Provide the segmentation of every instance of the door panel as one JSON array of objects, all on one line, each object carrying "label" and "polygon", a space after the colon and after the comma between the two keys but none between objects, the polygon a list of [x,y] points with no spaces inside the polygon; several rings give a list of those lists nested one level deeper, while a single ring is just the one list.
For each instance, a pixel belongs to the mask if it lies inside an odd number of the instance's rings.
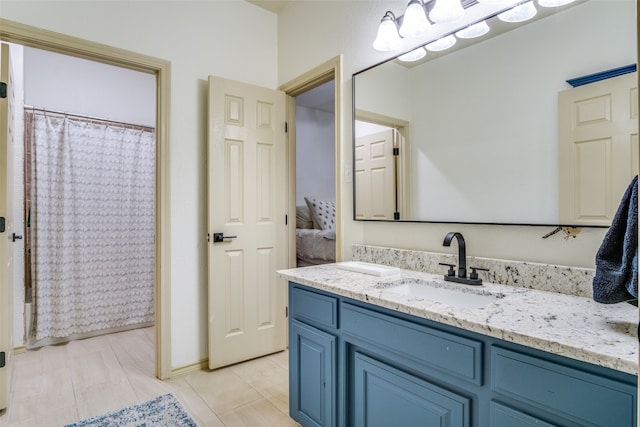
[{"label": "door panel", "polygon": [[393,154],[395,129],[389,129],[381,132],[357,138],[355,146],[355,175],[357,192],[356,197],[356,219],[393,220],[396,209],[396,177],[395,162]]},{"label": "door panel", "polygon": [[209,244],[209,365],[212,369],[282,350],[286,347],[286,287],[283,279],[276,278],[276,270],[287,268],[287,185],[285,123],[285,93],[210,76],[209,81],[209,166],[208,218],[210,237],[215,233],[223,233],[227,238],[219,242],[212,238]]},{"label": "door panel", "polygon": [[564,91],[559,93],[559,195],[560,223],[568,224],[609,225],[625,190],[634,176],[638,173],[638,123],[637,72],[624,75]]},{"label": "door panel", "polygon": [[13,208],[12,198],[13,180],[13,146],[15,142],[13,135],[14,98],[13,79],[9,62],[9,46],[1,43],[0,62],[0,81],[7,83],[7,97],[0,99],[0,217],[5,218],[5,231],[0,234],[0,352],[4,352],[5,360],[5,366],[0,369],[0,410],[6,408],[8,404],[11,375],[12,359],[11,355],[13,343],[13,303],[12,299],[13,291],[13,252],[11,235],[15,232],[12,218]]}]

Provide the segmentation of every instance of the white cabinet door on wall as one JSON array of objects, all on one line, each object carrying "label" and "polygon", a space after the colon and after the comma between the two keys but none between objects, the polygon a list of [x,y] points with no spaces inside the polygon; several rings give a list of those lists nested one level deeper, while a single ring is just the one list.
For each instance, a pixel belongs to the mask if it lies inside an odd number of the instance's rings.
[{"label": "white cabinet door on wall", "polygon": [[[276,276],[276,270],[287,268],[287,182],[285,124],[285,93],[215,77],[209,77],[208,195],[209,267],[209,367],[212,369],[282,350],[286,348],[286,287],[283,280]],[[215,238],[214,233],[221,233],[220,238]]]},{"label": "white cabinet door on wall", "polygon": [[560,224],[610,225],[622,196],[630,181],[638,172],[638,107],[637,74],[636,72],[567,90],[559,93],[559,194]]}]

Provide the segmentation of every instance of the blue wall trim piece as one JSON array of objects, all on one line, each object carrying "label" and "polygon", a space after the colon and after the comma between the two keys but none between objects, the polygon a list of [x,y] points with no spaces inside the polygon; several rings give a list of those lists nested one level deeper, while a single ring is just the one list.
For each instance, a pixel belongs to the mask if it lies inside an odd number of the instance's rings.
[{"label": "blue wall trim piece", "polygon": [[589,75],[567,80],[566,82],[570,84],[573,87],[581,86],[610,78],[619,76],[625,74],[635,72],[637,68],[636,63],[631,65],[625,66]]}]

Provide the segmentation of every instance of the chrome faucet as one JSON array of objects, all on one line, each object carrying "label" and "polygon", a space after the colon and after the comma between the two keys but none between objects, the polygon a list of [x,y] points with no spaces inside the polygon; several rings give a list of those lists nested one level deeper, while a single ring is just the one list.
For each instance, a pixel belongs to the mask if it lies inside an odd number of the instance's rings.
[{"label": "chrome faucet", "polygon": [[444,277],[445,281],[450,281],[472,285],[481,285],[483,280],[478,277],[477,270],[489,271],[488,269],[476,267],[470,267],[472,271],[469,277],[467,277],[466,268],[466,247],[464,238],[460,232],[450,232],[446,234],[443,242],[443,246],[449,247],[454,237],[457,239],[458,245],[458,271],[456,276],[454,264],[440,263],[441,265],[445,265],[449,267],[448,273]]}]

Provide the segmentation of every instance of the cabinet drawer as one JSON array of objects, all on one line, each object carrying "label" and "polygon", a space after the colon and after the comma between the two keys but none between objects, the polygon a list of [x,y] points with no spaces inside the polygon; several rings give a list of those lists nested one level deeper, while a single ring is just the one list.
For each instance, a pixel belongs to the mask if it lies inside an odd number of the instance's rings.
[{"label": "cabinet drawer", "polygon": [[349,304],[342,304],[341,315],[341,323],[343,331],[353,336],[370,342],[393,353],[407,357],[411,360],[476,384],[480,385],[482,380],[481,369],[482,343],[455,335],[379,313],[374,312]]},{"label": "cabinet drawer", "polygon": [[293,286],[292,285],[290,296],[290,314],[292,318],[315,324],[334,328],[338,328],[338,302],[337,298],[323,295]]},{"label": "cabinet drawer", "polygon": [[491,400],[490,405],[490,427],[557,427],[554,425],[543,421],[539,419],[495,402]]},{"label": "cabinet drawer", "polygon": [[567,419],[584,426],[634,426],[636,417],[636,398],[635,387],[630,385],[530,356],[492,346],[491,351],[491,382],[493,390],[506,396],[516,399]]}]

